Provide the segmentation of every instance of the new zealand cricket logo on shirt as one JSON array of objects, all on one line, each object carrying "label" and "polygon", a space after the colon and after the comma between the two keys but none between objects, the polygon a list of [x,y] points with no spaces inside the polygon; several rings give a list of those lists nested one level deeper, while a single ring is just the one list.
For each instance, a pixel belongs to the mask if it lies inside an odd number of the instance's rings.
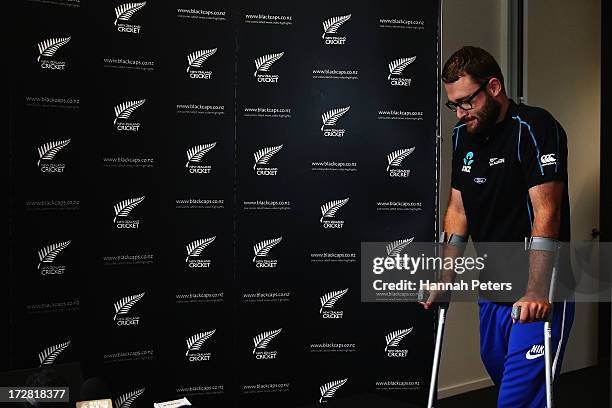
[{"label": "new zealand cricket logo on shirt", "polygon": [[468,152],[467,152],[463,160],[462,172],[470,173],[471,169],[471,166],[474,162],[473,157],[474,159],[474,155],[472,151]]}]

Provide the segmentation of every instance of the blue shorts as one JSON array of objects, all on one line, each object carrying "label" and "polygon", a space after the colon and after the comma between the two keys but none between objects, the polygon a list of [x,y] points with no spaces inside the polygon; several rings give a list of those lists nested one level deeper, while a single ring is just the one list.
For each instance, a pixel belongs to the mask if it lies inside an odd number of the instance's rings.
[{"label": "blue shorts", "polygon": [[[546,402],[545,367],[544,360],[544,323],[540,321],[529,323],[513,323],[510,316],[512,307],[493,303],[481,298],[478,302],[480,322],[480,350],[481,358],[491,378],[499,390],[498,408],[545,408]],[[573,322],[575,307],[574,301],[568,300],[554,303],[553,314],[551,346],[553,366],[553,379],[557,378],[560,372],[564,353]]]}]

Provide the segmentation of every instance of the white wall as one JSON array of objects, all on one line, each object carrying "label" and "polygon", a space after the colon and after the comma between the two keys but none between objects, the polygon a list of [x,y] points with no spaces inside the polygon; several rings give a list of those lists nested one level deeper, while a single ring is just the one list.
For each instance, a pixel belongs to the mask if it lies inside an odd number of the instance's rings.
[{"label": "white wall", "polygon": [[[560,121],[568,133],[569,143],[570,199],[571,203],[573,239],[585,240],[593,227],[598,226],[599,202],[599,133],[600,83],[599,76],[600,56],[600,0],[526,0],[528,19],[528,55],[527,88],[529,104],[545,107]],[[449,308],[439,379],[439,399],[483,387],[493,384],[480,361],[479,342],[478,308],[476,304],[458,303]],[[507,74],[506,23],[506,0],[444,0],[443,11],[442,63],[462,45],[476,45],[488,50],[499,62],[503,71]],[[597,308],[593,305],[579,304],[562,371],[574,370],[596,364],[597,336]],[[450,161],[451,157],[450,132],[457,118],[443,105],[446,99],[442,91],[441,118],[442,149],[441,166],[441,217],[446,207],[450,183]]]},{"label": "white wall", "polygon": [[[528,28],[527,77],[527,102],[532,105],[543,106],[555,116],[567,132],[569,157],[568,170],[570,176],[569,187],[572,224],[572,239],[581,241],[590,240],[591,228],[599,226],[600,144],[600,95],[601,5],[600,0],[529,0],[527,4]],[[569,371],[597,364],[597,339],[598,309],[597,304],[578,303],[572,331],[562,371]]]}]

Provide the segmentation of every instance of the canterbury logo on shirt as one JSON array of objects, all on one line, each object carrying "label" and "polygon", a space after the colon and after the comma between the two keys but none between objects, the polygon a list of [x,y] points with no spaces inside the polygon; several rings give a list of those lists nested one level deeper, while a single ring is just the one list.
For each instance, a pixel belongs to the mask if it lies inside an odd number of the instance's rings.
[{"label": "canterbury logo on shirt", "polygon": [[543,166],[555,164],[556,162],[555,154],[553,153],[549,153],[551,154],[546,154],[541,156],[540,161],[542,165]]},{"label": "canterbury logo on shirt", "polygon": [[544,345],[533,345],[531,349],[527,351],[526,356],[525,354],[526,359],[531,360],[535,359],[544,355]]},{"label": "canterbury logo on shirt", "polygon": [[489,163],[490,166],[493,166],[499,164],[505,163],[505,158],[490,158]]}]

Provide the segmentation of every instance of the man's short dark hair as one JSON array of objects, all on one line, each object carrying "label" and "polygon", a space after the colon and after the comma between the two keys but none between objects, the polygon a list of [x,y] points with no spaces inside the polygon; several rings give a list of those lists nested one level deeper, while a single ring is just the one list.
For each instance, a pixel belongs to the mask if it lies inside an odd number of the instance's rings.
[{"label": "man's short dark hair", "polygon": [[453,54],[451,56],[444,65],[441,76],[444,83],[451,83],[456,81],[463,76],[469,75],[477,82],[481,83],[491,78],[497,78],[500,82],[502,87],[505,91],[503,74],[498,64],[492,55],[482,48],[471,46],[464,46]]}]

